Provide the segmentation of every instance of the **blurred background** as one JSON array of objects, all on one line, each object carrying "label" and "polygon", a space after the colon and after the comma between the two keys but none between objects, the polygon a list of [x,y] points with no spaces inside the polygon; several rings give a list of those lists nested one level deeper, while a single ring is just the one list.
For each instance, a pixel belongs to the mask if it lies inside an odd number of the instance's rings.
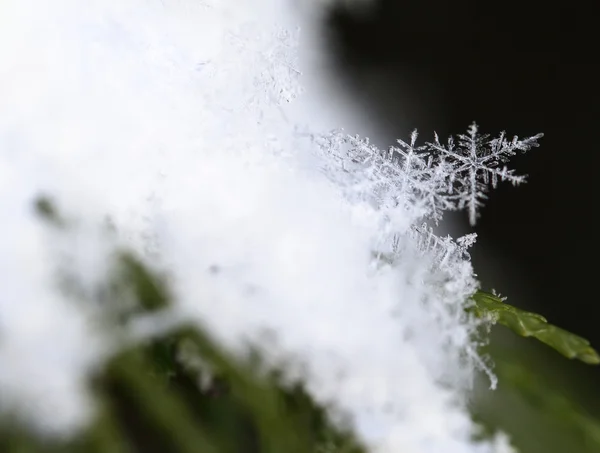
[{"label": "blurred background", "polygon": [[[475,120],[483,131],[494,135],[501,131],[522,137],[544,132],[541,147],[513,160],[511,167],[528,176],[528,183],[518,188],[505,184],[492,192],[475,229],[480,238],[472,251],[474,266],[485,289],[498,289],[515,306],[544,314],[549,321],[589,339],[595,347],[600,347],[600,305],[597,298],[599,244],[596,220],[600,116],[600,47],[596,42],[600,2],[485,1],[465,0],[374,0],[375,6],[362,16],[340,6],[332,10],[325,25],[337,75],[359,107],[381,129],[380,144],[389,145],[418,127],[422,141],[431,139],[434,129],[442,137],[463,132]],[[523,340],[496,327],[491,347],[501,380],[503,372],[521,383],[517,392],[502,384],[481,416],[506,428],[526,452],[600,451],[600,429],[595,421],[600,417],[600,368],[569,361],[531,340]],[[451,217],[449,232],[456,236],[470,231],[465,213]],[[501,366],[503,357],[523,363],[533,374],[525,376],[513,373],[519,367]],[[530,423],[531,418],[539,420],[539,426]],[[533,393],[546,388],[537,398]]]}]

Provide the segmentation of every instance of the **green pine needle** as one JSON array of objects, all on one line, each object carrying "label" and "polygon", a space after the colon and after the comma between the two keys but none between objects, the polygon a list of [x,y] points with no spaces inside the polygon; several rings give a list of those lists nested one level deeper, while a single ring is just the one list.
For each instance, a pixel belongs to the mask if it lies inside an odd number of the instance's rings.
[{"label": "green pine needle", "polygon": [[523,337],[533,337],[553,348],[566,357],[572,359],[577,359],[588,364],[595,365],[600,364],[600,356],[596,350],[590,346],[589,341],[579,336],[551,324],[541,315],[525,311],[505,303],[499,296],[478,290],[471,298],[475,303],[471,310],[478,317],[487,317],[509,328]]}]

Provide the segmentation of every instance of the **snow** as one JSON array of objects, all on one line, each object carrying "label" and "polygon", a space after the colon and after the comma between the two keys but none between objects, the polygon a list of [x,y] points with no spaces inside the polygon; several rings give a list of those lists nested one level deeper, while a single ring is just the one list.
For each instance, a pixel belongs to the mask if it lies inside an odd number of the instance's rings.
[{"label": "snow", "polygon": [[[113,346],[106,333],[93,329],[94,313],[52,288],[55,265],[70,266],[87,287],[92,287],[112,246],[92,227],[109,217],[121,234],[120,241],[142,254],[152,253],[173,276],[180,315],[210,326],[211,333],[231,350],[243,355],[248,338],[259,343],[271,364],[292,356],[305,367],[307,387],[317,401],[330,403],[353,419],[359,436],[376,452],[505,452],[508,447],[505,438],[483,443],[470,440],[477,429],[466,412],[466,395],[479,362],[472,337],[474,326],[462,309],[465,299],[477,286],[467,255],[473,236],[459,241],[435,237],[423,221],[439,222],[443,210],[467,205],[473,214],[484,190],[479,175],[515,180],[510,172],[494,167],[504,155],[533,146],[535,141],[475,140],[476,131],[460,139],[458,148],[438,143],[416,146],[417,135],[384,153],[362,138],[330,129],[356,121],[344,112],[345,100],[319,90],[319,83],[301,83],[327,78],[319,64],[318,35],[313,22],[321,5],[298,8],[295,2],[158,0],[36,2],[32,0],[5,0],[0,6],[0,213],[0,271],[0,391],[2,407],[18,408],[32,425],[46,432],[72,433],[86,423],[93,412],[85,381]],[[40,192],[52,196],[71,218],[83,219],[77,237],[65,237],[42,226],[30,206]],[[275,343],[261,344],[264,330],[275,332]],[[463,149],[471,149],[477,157],[467,162]],[[372,258],[390,256],[389,264]],[[459,186],[450,192],[448,182]]]},{"label": "snow", "polygon": [[521,140],[516,136],[510,141],[506,140],[504,131],[496,138],[490,140],[488,134],[480,134],[476,123],[472,123],[467,134],[459,134],[458,147],[452,138],[448,140],[448,145],[441,145],[436,133],[434,143],[428,144],[433,151],[437,152],[439,157],[449,164],[446,177],[449,182],[449,194],[455,197],[459,210],[467,206],[471,225],[475,224],[478,214],[478,210],[481,206],[490,182],[493,188],[497,187],[498,180],[511,182],[514,186],[525,182],[525,176],[514,175],[514,170],[510,170],[505,166],[499,167],[518,151],[524,152],[538,146],[537,141],[544,136],[540,134]]}]

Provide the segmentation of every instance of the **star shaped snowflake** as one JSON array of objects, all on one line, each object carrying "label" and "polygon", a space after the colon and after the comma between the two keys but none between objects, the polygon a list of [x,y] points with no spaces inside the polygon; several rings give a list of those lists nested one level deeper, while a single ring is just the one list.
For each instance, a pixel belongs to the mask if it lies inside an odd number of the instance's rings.
[{"label": "star shaped snowflake", "polygon": [[426,144],[434,154],[438,165],[444,165],[446,169],[447,193],[459,209],[468,208],[470,224],[474,225],[478,215],[478,210],[482,205],[490,184],[494,189],[499,181],[507,181],[517,185],[525,181],[525,175],[516,175],[513,170],[509,170],[504,164],[519,151],[524,152],[534,147],[539,146],[538,141],[544,134],[540,134],[521,140],[516,136],[511,140],[507,139],[504,131],[497,138],[491,139],[488,134],[479,134],[477,123],[472,123],[467,134],[460,134],[456,143],[451,137],[445,146],[441,144],[436,133],[435,142]]}]

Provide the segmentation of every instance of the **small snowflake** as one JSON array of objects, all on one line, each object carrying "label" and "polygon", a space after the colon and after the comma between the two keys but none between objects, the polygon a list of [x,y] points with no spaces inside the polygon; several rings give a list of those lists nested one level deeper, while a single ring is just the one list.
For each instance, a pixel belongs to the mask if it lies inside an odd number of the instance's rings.
[{"label": "small snowflake", "polygon": [[[412,132],[410,142],[397,140],[398,145],[382,150],[369,142],[368,138],[345,135],[342,130],[320,135],[311,135],[313,142],[317,144],[323,154],[333,158],[335,163],[325,171],[331,179],[335,179],[336,165],[346,174],[341,178],[348,180],[348,173],[355,173],[354,181],[363,180],[361,189],[374,195],[378,206],[395,206],[402,204],[420,217],[426,218],[437,224],[445,211],[468,208],[470,223],[474,225],[489,186],[496,187],[498,180],[508,181],[516,185],[525,181],[525,176],[517,175],[505,166],[505,162],[519,151],[525,151],[538,146],[537,142],[544,134],[540,134],[521,140],[516,136],[508,141],[504,132],[492,140],[488,134],[479,134],[477,125],[473,123],[466,134],[457,135],[458,141],[450,137],[446,145],[442,145],[436,133],[434,143],[416,146],[417,131]],[[363,184],[368,181],[368,188]]]},{"label": "small snowflake", "polygon": [[479,133],[477,124],[473,123],[468,130],[467,134],[458,135],[458,145],[451,137],[446,145],[442,145],[436,133],[434,143],[427,143],[431,150],[437,153],[437,157],[441,162],[450,163],[447,167],[448,194],[456,199],[458,209],[468,208],[471,226],[475,224],[483,199],[487,198],[485,194],[490,183],[495,189],[498,180],[511,182],[515,186],[525,181],[525,176],[516,175],[503,164],[518,151],[523,152],[540,145],[536,142],[544,135],[540,134],[521,140],[515,136],[511,141],[507,140],[504,131],[496,138],[490,140],[489,135]]}]

